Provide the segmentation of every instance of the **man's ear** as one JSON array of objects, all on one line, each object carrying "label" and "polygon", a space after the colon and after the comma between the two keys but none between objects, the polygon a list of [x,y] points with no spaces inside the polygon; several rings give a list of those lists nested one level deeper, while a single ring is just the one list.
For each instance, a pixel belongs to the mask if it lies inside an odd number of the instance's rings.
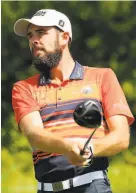
[{"label": "man's ear", "polygon": [[62,45],[67,45],[69,41],[70,37],[68,32],[63,32],[61,35],[61,39]]}]

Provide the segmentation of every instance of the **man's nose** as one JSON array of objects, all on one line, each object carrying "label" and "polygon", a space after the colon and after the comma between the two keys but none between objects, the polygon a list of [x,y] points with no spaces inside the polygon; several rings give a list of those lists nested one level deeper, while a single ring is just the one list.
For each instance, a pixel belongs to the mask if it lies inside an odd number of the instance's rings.
[{"label": "man's nose", "polygon": [[36,45],[39,44],[39,41],[35,39],[35,40],[32,41],[32,45]]},{"label": "man's nose", "polygon": [[33,36],[31,39],[31,43],[34,45],[35,45],[39,44],[39,40],[37,36]]}]

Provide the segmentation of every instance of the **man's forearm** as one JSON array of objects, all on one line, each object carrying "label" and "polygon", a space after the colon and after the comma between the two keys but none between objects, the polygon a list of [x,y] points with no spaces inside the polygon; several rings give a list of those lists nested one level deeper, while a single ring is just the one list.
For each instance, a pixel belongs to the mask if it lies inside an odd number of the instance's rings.
[{"label": "man's forearm", "polygon": [[53,134],[47,131],[40,129],[42,128],[37,128],[36,131],[34,131],[30,133],[27,134],[28,141],[30,142],[31,146],[32,146],[43,151],[50,153],[54,153],[67,154],[71,147],[71,144],[67,142],[68,141],[62,138],[58,137],[57,137]]},{"label": "man's forearm", "polygon": [[92,142],[93,147],[94,151],[94,156],[110,156],[120,152],[125,149],[128,148],[129,142],[129,134],[125,136],[121,137],[118,135],[116,131],[112,131],[112,132],[108,134],[108,135],[101,139],[94,139]]},{"label": "man's forearm", "polygon": [[75,143],[71,143],[71,141],[70,141],[54,135],[54,134],[44,130],[45,129],[37,128],[35,127],[31,132],[27,130],[28,131],[24,133],[27,137],[32,147],[33,147],[48,153],[54,153],[61,154],[67,157],[70,163],[75,165],[82,166],[83,166],[89,163],[88,157],[90,157],[90,151],[86,151],[86,155],[85,157],[80,155],[81,146]]}]

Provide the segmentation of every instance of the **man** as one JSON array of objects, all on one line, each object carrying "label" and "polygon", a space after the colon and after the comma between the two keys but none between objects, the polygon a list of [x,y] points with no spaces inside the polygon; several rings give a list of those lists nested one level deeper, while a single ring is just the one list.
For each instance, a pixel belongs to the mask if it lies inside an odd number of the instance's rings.
[{"label": "man", "polygon": [[[33,159],[35,171],[35,175],[38,182],[38,193],[50,192],[81,193],[111,193],[110,184],[107,175],[108,162],[107,157],[115,154],[127,148],[129,144],[129,126],[134,120],[133,116],[129,108],[122,90],[114,73],[111,69],[105,68],[96,68],[86,67],[73,60],[69,51],[69,45],[72,40],[72,33],[71,24],[67,16],[55,10],[44,9],[36,12],[31,19],[20,19],[15,23],[14,30],[17,35],[23,36],[27,36],[32,54],[33,58],[33,64],[40,73],[34,76],[16,83],[13,88],[12,99],[13,108],[15,113],[16,120],[20,129],[27,138],[33,150]],[[94,128],[88,129],[80,126],[76,124],[73,118],[73,114],[74,110],[79,103],[87,100],[92,99],[97,103],[101,104],[103,111],[103,120],[101,126],[97,130],[90,143],[93,153],[93,163],[89,158],[90,152],[87,148],[83,157],[79,152],[83,149],[85,142]]]}]

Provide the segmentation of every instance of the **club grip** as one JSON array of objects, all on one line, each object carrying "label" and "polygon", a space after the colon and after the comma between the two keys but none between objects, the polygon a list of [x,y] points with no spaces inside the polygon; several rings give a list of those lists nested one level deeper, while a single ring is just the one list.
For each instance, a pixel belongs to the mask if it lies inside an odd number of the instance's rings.
[{"label": "club grip", "polygon": [[84,155],[84,150],[81,150],[80,153],[80,155]]}]

